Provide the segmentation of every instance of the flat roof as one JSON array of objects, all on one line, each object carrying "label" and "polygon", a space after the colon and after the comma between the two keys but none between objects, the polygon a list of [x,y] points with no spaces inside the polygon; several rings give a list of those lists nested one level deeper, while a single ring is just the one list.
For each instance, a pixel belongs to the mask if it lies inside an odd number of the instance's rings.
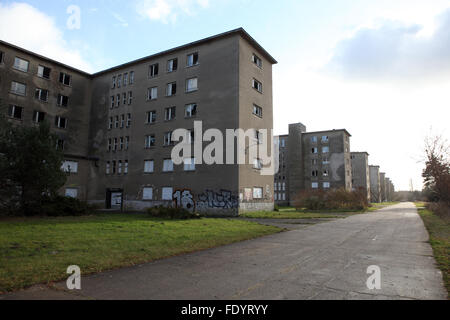
[{"label": "flat roof", "polygon": [[330,130],[327,130],[311,132],[306,132],[302,134],[319,134],[323,133],[338,132],[343,132],[347,133],[351,138],[352,135],[345,129],[334,129]]},{"label": "flat roof", "polygon": [[357,152],[351,152],[351,154],[365,154],[369,156],[371,155],[369,153],[364,151],[365,152],[361,152],[355,151]]},{"label": "flat roof", "polygon": [[275,64],[279,63],[255,40],[241,27],[233,30],[209,37],[199,40],[180,46],[154,54],[116,66],[91,74],[47,57],[25,49],[4,41],[0,39],[0,43],[25,53],[53,63],[63,67],[90,77],[94,77],[118,69],[145,61],[151,59],[178,51],[188,49],[188,48],[213,41],[233,35],[238,34],[256,48],[270,63]]}]

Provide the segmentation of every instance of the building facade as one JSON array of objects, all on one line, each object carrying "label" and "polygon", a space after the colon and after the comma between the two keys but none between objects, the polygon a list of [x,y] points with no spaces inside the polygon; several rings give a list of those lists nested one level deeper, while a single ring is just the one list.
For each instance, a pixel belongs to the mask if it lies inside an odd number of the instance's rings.
[{"label": "building facade", "polygon": [[376,203],[380,203],[381,201],[381,194],[380,173],[380,167],[378,166],[371,166],[369,167],[370,173],[370,180],[371,198],[371,202]]},{"label": "building facade", "polygon": [[[259,143],[258,133],[265,129],[270,136],[273,125],[272,78],[272,65],[277,63],[243,28],[232,31],[182,46],[134,61],[91,75],[0,41],[2,56],[1,96],[8,105],[23,108],[21,116],[14,119],[14,111],[8,113],[13,120],[29,126],[35,122],[49,120],[55,124],[55,130],[64,142],[65,165],[70,174],[64,193],[112,209],[140,210],[157,205],[175,205],[219,215],[236,215],[239,211],[256,210],[272,210],[274,195],[273,175],[262,175],[260,159],[252,157],[246,152],[246,164],[238,164],[237,137],[222,141],[223,150],[233,150],[233,154],[224,154],[223,164],[206,164],[203,160],[203,151],[213,140],[203,136],[208,129],[214,129],[227,138],[227,130],[240,129],[254,133],[247,144]],[[171,155],[175,144],[173,134],[176,129],[187,129],[191,155],[183,158],[183,164],[174,164]]]},{"label": "building facade", "polygon": [[351,152],[352,166],[352,179],[353,177],[352,184],[354,190],[362,190],[367,197],[368,201],[370,201],[370,181],[369,158],[369,154],[366,152]]},{"label": "building facade", "polygon": [[286,190],[286,198],[275,198],[278,205],[292,204],[298,196],[301,191],[321,189],[326,190],[333,188],[344,188],[350,191],[352,190],[352,169],[350,147],[350,135],[347,130],[335,130],[312,132],[307,132],[305,126],[300,123],[289,125],[289,135],[279,136],[280,154],[279,171],[274,178],[275,184],[278,188],[280,184],[286,183],[286,189],[283,188],[283,194]]}]

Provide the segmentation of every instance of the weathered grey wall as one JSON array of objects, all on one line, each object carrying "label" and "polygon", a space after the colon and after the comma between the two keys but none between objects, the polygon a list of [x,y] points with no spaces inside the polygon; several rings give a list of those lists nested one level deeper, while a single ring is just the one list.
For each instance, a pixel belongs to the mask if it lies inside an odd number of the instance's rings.
[{"label": "weathered grey wall", "polygon": [[380,167],[378,166],[371,166],[369,167],[370,171],[371,201],[371,202],[376,203],[380,203],[381,201],[381,196],[380,175]]},{"label": "weathered grey wall", "polygon": [[369,202],[370,200],[370,182],[369,159],[368,161],[369,156],[367,152],[351,152],[352,162],[353,184],[353,188],[356,190],[361,189],[366,195]]}]

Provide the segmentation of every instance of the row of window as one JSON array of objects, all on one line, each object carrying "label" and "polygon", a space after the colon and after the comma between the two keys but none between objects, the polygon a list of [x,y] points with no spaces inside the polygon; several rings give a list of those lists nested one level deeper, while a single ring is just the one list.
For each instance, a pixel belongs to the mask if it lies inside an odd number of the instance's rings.
[{"label": "row of window", "polygon": [[275,183],[274,186],[274,190],[277,191],[286,191],[286,183]]},{"label": "row of window", "polygon": [[[328,157],[324,157],[322,160],[322,164],[325,165],[329,165],[330,163],[330,161]],[[317,159],[312,159],[311,162],[312,166],[317,166],[319,162],[319,160]]]},{"label": "row of window", "polygon": [[[8,116],[13,119],[20,120],[24,119],[23,118],[24,112],[24,108],[19,106],[14,105],[10,105],[8,109]],[[67,118],[64,118],[59,116],[55,116],[55,125],[57,128],[66,129],[68,124],[68,122]],[[47,113],[43,112],[34,110],[33,115],[32,121],[36,123],[39,123],[44,121]]]},{"label": "row of window", "polygon": [[[323,182],[322,185],[323,189],[329,189],[331,186],[330,182]],[[319,187],[319,183],[317,182],[313,182],[312,185],[312,189],[318,189]]]},{"label": "row of window", "polygon": [[[27,60],[17,57],[15,57],[13,68],[20,71],[24,72],[28,72],[29,70],[30,62]],[[38,65],[38,68],[37,75],[42,78],[46,79],[50,79],[51,73],[51,68],[42,65]],[[63,72],[60,72],[59,77],[59,82],[70,87],[72,78],[71,75],[67,74]],[[2,60],[4,55],[2,52]]]},{"label": "row of window", "polygon": [[112,152],[127,150],[129,149],[130,139],[129,135],[125,137],[115,138],[109,138],[108,141],[108,149],[107,149],[109,152],[114,151]]},{"label": "row of window", "polygon": [[[312,170],[312,177],[319,177],[319,170]],[[322,176],[325,177],[329,177],[330,173],[329,175],[329,170],[323,170],[322,172]]]},{"label": "row of window", "polygon": [[[190,118],[196,116],[197,114],[197,104],[195,103],[190,103],[192,104],[187,104],[184,109],[184,114],[186,118]],[[165,108],[164,113],[164,120],[166,121],[170,121],[175,119],[176,117],[176,109],[178,109],[174,106],[175,107],[171,107]],[[156,123],[157,119],[157,111],[153,110],[153,111],[146,112],[145,123],[147,124],[151,124]]]},{"label": "row of window", "polygon": [[123,105],[131,105],[132,103],[133,97],[133,93],[132,91],[128,91],[128,93],[124,92],[123,94],[118,94],[115,96],[111,96],[111,102],[110,109],[113,109],[114,107],[119,108],[122,100]]},{"label": "row of window", "polygon": [[[326,146],[327,147],[322,147],[322,153],[329,153],[330,151],[330,147]],[[310,150],[312,150],[312,154],[318,154],[319,148],[315,147]]]},{"label": "row of window", "polygon": [[277,201],[286,201],[286,193],[274,193],[274,200]]},{"label": "row of window", "polygon": [[[106,175],[123,174],[128,174],[128,160],[122,161],[121,160],[106,161]],[[144,174],[150,174],[155,172],[155,160],[144,160]],[[184,171],[188,172],[196,170],[195,159],[193,158],[184,159]],[[170,159],[163,159],[163,165],[162,172],[174,172],[174,162]]]},{"label": "row of window", "polygon": [[[27,85],[25,84],[14,81],[12,81],[11,84],[10,92],[17,95],[26,96],[27,89]],[[40,88],[36,88],[35,91],[35,98],[40,101],[43,102],[48,102],[49,98],[49,91],[45,89]],[[68,107],[69,101],[69,97],[59,94],[58,93],[57,101],[57,105],[61,107]]]},{"label": "row of window", "polygon": [[[329,137],[327,136],[322,136],[321,138],[321,142],[324,143],[328,143],[329,141]],[[318,141],[318,137],[316,136],[312,136],[311,139],[311,143],[317,143]]]},{"label": "row of window", "polygon": [[[127,72],[122,75],[123,74],[121,74],[117,76],[113,76],[112,81],[112,87],[113,89],[117,87],[117,88],[121,88],[123,83],[123,88],[124,87],[126,87],[128,85],[133,85],[134,83],[135,76],[134,75],[134,71],[130,71],[129,73]],[[123,82],[122,81],[123,78]]]},{"label": "row of window", "polygon": [[126,125],[126,129],[127,128],[131,127],[131,115],[129,112],[127,115],[123,114],[119,116],[120,115],[118,115],[114,117],[110,117],[109,120],[108,125],[108,129],[119,128],[123,129]]}]

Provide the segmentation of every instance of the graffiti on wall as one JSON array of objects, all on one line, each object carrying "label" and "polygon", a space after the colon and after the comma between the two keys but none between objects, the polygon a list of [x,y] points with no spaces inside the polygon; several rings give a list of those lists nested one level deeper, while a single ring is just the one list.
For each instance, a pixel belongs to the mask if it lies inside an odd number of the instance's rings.
[{"label": "graffiti on wall", "polygon": [[178,190],[174,192],[173,197],[174,205],[178,208],[183,208],[190,211],[212,209],[233,209],[238,208],[239,204],[239,200],[237,196],[233,195],[231,191],[226,190],[222,190],[218,192],[210,190],[207,190],[203,193],[198,196],[196,201],[190,190]]}]

